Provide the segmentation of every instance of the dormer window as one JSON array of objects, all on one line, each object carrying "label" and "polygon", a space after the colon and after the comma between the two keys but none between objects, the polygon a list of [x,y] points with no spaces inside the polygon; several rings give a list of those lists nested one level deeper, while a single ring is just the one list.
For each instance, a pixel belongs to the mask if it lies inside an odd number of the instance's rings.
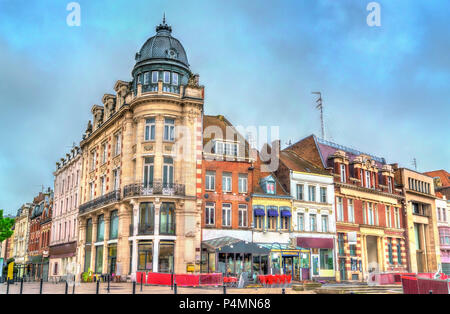
[{"label": "dormer window", "polygon": [[149,83],[149,72],[145,72],[144,75],[144,85],[148,85]]},{"label": "dormer window", "polygon": [[172,73],[172,85],[176,85],[176,87],[179,83],[179,77],[178,73]]},{"label": "dormer window", "polygon": [[275,185],[276,183],[273,177],[272,176],[268,176],[268,177],[261,179],[260,185],[263,190],[265,194],[276,194],[276,187]]},{"label": "dormer window", "polygon": [[219,141],[215,141],[214,144],[214,153],[218,155],[222,155],[238,157],[238,144],[236,143],[231,143]]},{"label": "dormer window", "polygon": [[370,183],[371,178],[370,177],[370,173],[369,171],[365,171],[365,181],[366,179],[365,186],[366,188],[370,188],[371,184]]},{"label": "dormer window", "polygon": [[163,78],[163,82],[166,84],[170,84],[170,72],[166,71],[165,70]]}]

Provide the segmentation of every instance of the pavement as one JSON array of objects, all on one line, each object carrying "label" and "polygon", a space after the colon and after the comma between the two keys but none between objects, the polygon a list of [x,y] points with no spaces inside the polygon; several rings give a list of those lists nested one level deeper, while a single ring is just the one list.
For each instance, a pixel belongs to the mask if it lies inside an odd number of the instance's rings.
[{"label": "pavement", "polygon": [[[226,294],[282,294],[282,288],[246,288],[242,289],[234,288],[226,288]],[[223,294],[223,287],[177,287],[177,294]],[[161,286],[143,286],[141,292],[141,286],[136,284],[136,294],[175,294],[171,287]],[[44,282],[42,294],[65,294],[65,283],[52,283]],[[109,294],[132,294],[132,283],[110,283],[110,289]],[[96,283],[77,283],[75,287],[75,294],[96,294]],[[39,294],[40,290],[40,282],[27,282],[23,284],[23,294]],[[295,291],[291,288],[285,288],[285,294],[315,294],[314,291]],[[10,284],[9,290],[9,294],[20,294],[20,283]],[[100,283],[99,290],[99,294],[108,294],[106,283]],[[6,294],[6,284],[0,284],[0,295]],[[69,285],[68,293],[72,294],[74,288]]]}]

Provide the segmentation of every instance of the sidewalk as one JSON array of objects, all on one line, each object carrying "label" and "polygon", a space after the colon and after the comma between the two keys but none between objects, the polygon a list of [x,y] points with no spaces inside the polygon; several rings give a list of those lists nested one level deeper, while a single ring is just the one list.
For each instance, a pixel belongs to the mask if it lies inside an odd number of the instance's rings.
[{"label": "sidewalk", "polygon": [[[247,288],[243,289],[231,288],[226,289],[227,294],[281,294],[283,288]],[[178,287],[177,290],[178,294],[223,294],[223,287]],[[170,287],[162,286],[143,286],[142,293],[140,285],[136,284],[136,294],[173,294],[174,292]],[[110,283],[110,290],[109,294],[132,294],[132,283]],[[65,283],[60,283],[56,284],[52,283],[43,283],[43,294],[65,294]],[[96,294],[96,283],[82,283],[75,286],[75,294]],[[40,282],[34,282],[32,283],[23,283],[23,294],[39,294]],[[295,291],[290,288],[286,288],[285,293],[288,294],[314,294],[314,291]],[[20,283],[10,285],[9,294],[19,294],[20,290]],[[100,283],[99,294],[108,294],[107,290],[107,283]],[[0,284],[0,294],[6,294],[6,284]],[[69,286],[68,294],[72,294],[73,288]]]}]

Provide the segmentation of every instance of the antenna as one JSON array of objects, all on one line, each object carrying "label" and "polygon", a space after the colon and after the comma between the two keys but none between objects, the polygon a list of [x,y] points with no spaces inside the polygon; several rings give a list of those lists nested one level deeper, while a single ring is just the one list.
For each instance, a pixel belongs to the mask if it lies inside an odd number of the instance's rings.
[{"label": "antenna", "polygon": [[316,101],[317,105],[316,108],[320,110],[321,128],[321,135],[322,139],[325,139],[324,123],[323,114],[323,106],[322,101],[321,92],[312,92],[312,94],[320,95],[319,96],[319,97]]},{"label": "antenna", "polygon": [[412,163],[416,171],[417,171],[417,162],[416,158],[413,158],[413,159]]}]

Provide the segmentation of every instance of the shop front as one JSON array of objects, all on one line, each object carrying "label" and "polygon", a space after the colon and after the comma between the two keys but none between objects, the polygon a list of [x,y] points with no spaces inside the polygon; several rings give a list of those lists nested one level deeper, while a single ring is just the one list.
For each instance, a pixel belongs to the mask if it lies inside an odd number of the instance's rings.
[{"label": "shop front", "polygon": [[310,279],[335,279],[335,269],[334,246],[334,238],[321,238],[301,237],[297,237],[297,245],[309,250],[310,252]]},{"label": "shop front", "polygon": [[244,272],[251,274],[252,276],[270,274],[270,262],[269,258],[270,250],[262,246],[251,242],[245,241],[230,237],[219,238],[208,240],[202,242],[202,258],[201,273],[221,273],[227,276],[233,276],[238,277]]}]

